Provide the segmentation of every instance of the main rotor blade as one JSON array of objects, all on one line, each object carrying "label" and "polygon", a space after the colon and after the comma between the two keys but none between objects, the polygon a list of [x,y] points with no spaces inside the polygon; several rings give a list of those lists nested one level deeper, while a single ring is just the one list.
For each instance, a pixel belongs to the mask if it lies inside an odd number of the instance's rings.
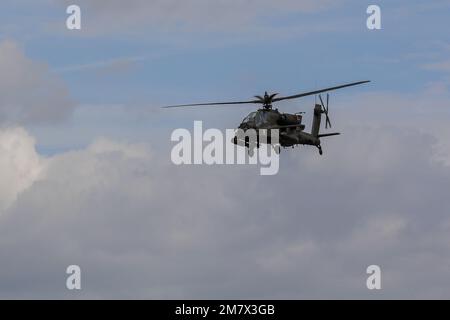
[{"label": "main rotor blade", "polygon": [[369,80],[365,81],[361,81],[342,85],[323,89],[319,90],[302,93],[290,96],[275,98],[271,101],[274,102],[291,99],[295,99],[303,97],[317,94],[329,91],[336,90],[352,86],[354,86],[370,82]]},{"label": "main rotor blade", "polygon": [[182,107],[201,106],[206,106],[225,105],[229,105],[248,104],[255,104],[259,103],[262,104],[263,102],[259,100],[251,100],[249,101],[227,102],[218,102],[208,103],[188,104],[177,105],[165,106],[161,107],[164,108],[175,108]]}]

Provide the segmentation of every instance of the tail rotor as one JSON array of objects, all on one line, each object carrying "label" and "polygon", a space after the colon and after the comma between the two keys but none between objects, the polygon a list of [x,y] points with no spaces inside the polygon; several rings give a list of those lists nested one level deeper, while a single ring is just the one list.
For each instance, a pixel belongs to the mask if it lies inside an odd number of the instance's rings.
[{"label": "tail rotor", "polygon": [[321,95],[319,93],[319,97],[321,104],[322,109],[321,112],[325,114],[326,121],[325,124],[325,128],[328,129],[328,127],[332,128],[331,122],[329,116],[329,94],[327,94],[326,103],[326,105],[325,105]]}]

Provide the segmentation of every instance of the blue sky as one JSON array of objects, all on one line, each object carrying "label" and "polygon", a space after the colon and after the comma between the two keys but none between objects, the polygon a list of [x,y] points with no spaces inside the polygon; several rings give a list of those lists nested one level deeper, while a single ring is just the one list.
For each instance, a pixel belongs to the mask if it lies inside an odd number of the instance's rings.
[{"label": "blue sky", "polygon": [[[448,83],[448,72],[425,69],[424,65],[446,61],[449,51],[448,44],[447,19],[448,1],[437,1],[425,4],[420,1],[381,1],[377,3],[382,9],[382,30],[369,31],[366,27],[368,1],[343,1],[339,3],[325,1],[309,10],[300,8],[272,10],[275,6],[264,3],[258,12],[254,6],[243,4],[242,11],[256,11],[250,20],[242,22],[242,29],[236,29],[233,14],[223,17],[222,25],[213,28],[210,21],[203,22],[195,13],[187,12],[183,20],[166,25],[151,22],[152,17],[130,25],[125,22],[133,18],[127,11],[110,13],[113,17],[122,16],[124,22],[98,18],[102,3],[92,7],[82,2],[82,31],[69,31],[65,29],[65,5],[50,1],[34,2],[22,1],[9,6],[0,13],[4,26],[1,33],[3,39],[11,39],[21,44],[28,58],[48,64],[51,70],[65,82],[77,104],[95,106],[114,105],[135,106],[153,111],[160,105],[196,101],[244,99],[267,90],[288,94],[349,81],[369,79],[373,81],[372,85],[335,93],[337,97],[366,91],[410,93],[422,90],[431,83],[440,82]],[[230,111],[237,121],[247,113],[247,108],[242,111]],[[108,114],[99,119],[108,127]],[[158,118],[158,126],[164,125],[167,118]],[[45,149],[45,141],[39,140],[39,146]],[[184,24],[192,26],[186,30],[179,26]]]},{"label": "blue sky", "polygon": [[[439,80],[439,73],[423,70],[422,65],[444,59],[448,53],[442,46],[448,43],[446,11],[449,2],[441,1],[425,4],[420,1],[379,1],[382,11],[382,31],[369,31],[365,26],[366,15],[365,10],[370,2],[362,1],[347,1],[311,13],[297,12],[285,12],[267,17],[263,15],[256,18],[258,26],[251,30],[244,31],[242,35],[224,30],[207,32],[195,30],[190,32],[164,31],[148,23],[120,32],[120,26],[104,34],[90,35],[89,30],[66,32],[64,5],[31,5],[26,3],[2,10],[2,16],[7,16],[6,21],[24,21],[25,27],[18,26],[19,32],[2,31],[3,38],[11,38],[22,44],[30,58],[45,62],[66,81],[74,97],[82,104],[128,103],[134,100],[154,104],[214,98],[245,97],[270,89],[288,93],[349,80],[370,78],[375,81],[370,90],[414,91],[422,88],[427,82]],[[128,60],[123,67],[102,72],[101,63]],[[83,27],[90,29],[90,13],[87,9],[82,13],[86,16]],[[267,25],[273,34],[261,35]],[[33,13],[32,17],[24,17],[25,12]],[[85,64],[91,67],[77,69]]]}]

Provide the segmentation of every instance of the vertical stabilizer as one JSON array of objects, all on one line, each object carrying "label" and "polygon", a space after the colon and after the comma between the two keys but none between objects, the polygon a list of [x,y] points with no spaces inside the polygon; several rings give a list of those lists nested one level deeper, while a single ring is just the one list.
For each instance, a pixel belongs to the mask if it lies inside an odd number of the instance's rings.
[{"label": "vertical stabilizer", "polygon": [[320,104],[316,104],[314,110],[314,115],[313,120],[311,133],[314,137],[318,137],[320,129],[321,119],[322,112],[322,108]]}]

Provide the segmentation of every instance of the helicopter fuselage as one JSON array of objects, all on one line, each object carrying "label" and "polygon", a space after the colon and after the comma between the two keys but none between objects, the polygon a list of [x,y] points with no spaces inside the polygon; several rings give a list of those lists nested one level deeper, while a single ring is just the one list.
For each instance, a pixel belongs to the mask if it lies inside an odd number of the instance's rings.
[{"label": "helicopter fuselage", "polygon": [[[260,140],[263,141],[267,141],[267,144],[273,144],[270,140],[270,130],[277,129],[279,130],[279,143],[281,147],[289,147],[297,145],[309,145],[320,146],[320,139],[304,131],[305,126],[302,122],[302,117],[301,113],[293,114],[285,113],[281,113],[276,109],[260,109],[251,113],[245,118],[239,126],[238,129],[242,129],[244,132],[251,129],[256,131],[258,145]],[[261,129],[267,130],[267,139],[260,139]],[[239,141],[236,136],[233,142],[237,145]],[[251,147],[247,140],[244,145],[250,148]]]}]

